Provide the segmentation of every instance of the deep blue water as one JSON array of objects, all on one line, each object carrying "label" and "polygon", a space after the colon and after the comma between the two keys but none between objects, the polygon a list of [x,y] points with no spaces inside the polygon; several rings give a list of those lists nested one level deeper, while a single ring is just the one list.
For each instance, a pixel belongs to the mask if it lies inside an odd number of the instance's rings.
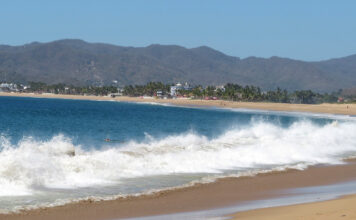
[{"label": "deep blue water", "polygon": [[[17,210],[21,207],[54,205],[88,197],[105,198],[145,192],[180,186],[198,181],[213,180],[217,177],[240,175],[291,168],[306,169],[309,165],[338,163],[344,158],[356,155],[356,120],[347,117],[264,111],[239,110],[207,108],[194,108],[118,102],[10,97],[0,97],[0,210]],[[114,141],[105,142],[107,138]]]},{"label": "deep blue water", "polygon": [[[232,127],[245,126],[254,118],[263,118],[264,121],[269,121],[280,124],[282,126],[288,126],[299,118],[291,116],[285,116],[269,114],[244,113],[225,110],[177,107],[169,107],[158,105],[100,101],[72,100],[27,98],[17,97],[0,97],[0,133],[9,138],[14,145],[24,137],[31,137],[37,140],[47,140],[58,134],[62,134],[71,138],[74,144],[81,144],[87,147],[92,147],[97,148],[107,144],[104,139],[108,138],[117,142],[123,142],[131,140],[143,140],[147,134],[155,138],[160,138],[170,135],[178,134],[190,131],[212,138],[216,137]],[[326,123],[325,119],[312,119],[318,123]]]}]

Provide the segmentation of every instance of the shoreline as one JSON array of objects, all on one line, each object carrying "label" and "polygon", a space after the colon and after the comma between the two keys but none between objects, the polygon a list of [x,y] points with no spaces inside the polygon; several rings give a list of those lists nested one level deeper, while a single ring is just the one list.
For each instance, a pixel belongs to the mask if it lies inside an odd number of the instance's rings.
[{"label": "shoreline", "polygon": [[114,98],[106,96],[92,96],[70,95],[46,94],[20,93],[7,93],[1,92],[0,96],[17,97],[46,98],[65,99],[82,100],[105,101],[112,101],[133,102],[169,104],[180,106],[203,106],[223,108],[243,109],[264,110],[274,111],[297,112],[315,113],[338,114],[356,116],[356,104],[348,104],[344,103],[340,104],[331,104],[327,103],[319,104],[299,104],[279,103],[257,102],[243,102],[219,100],[209,100],[187,99],[158,99],[152,98],[144,99],[146,98],[135,97],[119,96]]},{"label": "shoreline", "polygon": [[[138,217],[177,213],[220,208],[233,205],[237,205],[244,202],[281,196],[280,191],[294,188],[323,185],[347,181],[356,179],[356,160],[348,160],[348,164],[327,166],[320,165],[309,167],[304,171],[290,169],[286,171],[262,173],[255,176],[231,177],[222,178],[210,183],[198,183],[193,186],[181,187],[160,191],[154,193],[102,201],[84,200],[54,207],[40,208],[7,214],[0,214],[0,219],[81,219],[105,219]],[[42,94],[12,93],[0,93],[0,96],[69,99],[103,101],[139,102],[169,104],[180,106],[231,108],[270,110],[274,111],[319,113],[356,115],[356,104],[326,104],[314,105],[296,104],[239,102],[204,100],[172,99],[145,99],[129,97],[113,97]]]},{"label": "shoreline", "polygon": [[284,206],[271,207],[239,212],[228,216],[226,216],[233,220],[246,220],[250,219],[257,220],[266,220],[270,219],[281,220],[288,219],[292,220],[303,219],[309,219],[332,220],[341,218],[344,219],[356,219],[356,211],[355,207],[356,199],[356,194],[351,195],[343,196],[334,199],[323,201]]},{"label": "shoreline", "polygon": [[327,166],[321,165],[311,167],[305,170],[291,170],[259,174],[255,176],[250,176],[223,178],[211,183],[199,184],[189,187],[163,191],[151,194],[130,197],[104,201],[98,201],[86,200],[54,207],[42,208],[24,211],[18,213],[4,214],[0,214],[0,219],[21,219],[25,220],[42,219],[54,220],[55,219],[86,219],[90,220],[105,219],[116,219],[138,217],[159,215],[221,208],[267,198],[276,198],[283,195],[282,191],[296,188],[312,186],[317,186],[356,180],[356,164],[355,160],[350,160],[347,164]]}]

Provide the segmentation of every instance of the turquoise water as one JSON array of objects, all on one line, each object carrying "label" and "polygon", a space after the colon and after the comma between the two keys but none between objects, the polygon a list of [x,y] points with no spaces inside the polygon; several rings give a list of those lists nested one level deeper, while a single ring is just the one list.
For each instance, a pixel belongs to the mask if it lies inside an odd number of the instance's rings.
[{"label": "turquoise water", "polygon": [[316,115],[296,113],[289,114],[276,112],[203,108],[194,108],[117,102],[5,97],[0,97],[0,210],[6,211],[32,207],[61,204],[75,200],[91,197],[95,199],[110,199],[122,196],[187,185],[197,182],[213,181],[216,177],[248,175],[256,173],[289,168],[306,169],[309,165],[340,163],[343,158],[356,155],[356,124],[354,119],[346,116]]}]

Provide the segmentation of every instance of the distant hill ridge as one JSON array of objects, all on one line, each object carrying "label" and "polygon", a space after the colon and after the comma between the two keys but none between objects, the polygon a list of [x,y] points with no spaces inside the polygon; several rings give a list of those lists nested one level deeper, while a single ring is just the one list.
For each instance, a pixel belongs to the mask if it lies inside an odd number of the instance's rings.
[{"label": "distant hill ridge", "polygon": [[39,81],[47,83],[63,83],[77,85],[96,85],[109,84],[114,80],[119,81],[120,85],[135,84],[144,84],[150,81],[161,81],[165,83],[182,82],[190,82],[191,84],[212,85],[224,84],[230,82],[244,85],[249,84],[259,86],[265,89],[273,89],[278,86],[289,90],[304,89],[311,89],[317,91],[334,91],[338,89],[356,87],[356,55],[335,59],[317,62],[308,62],[279,57],[263,58],[251,57],[243,59],[227,55],[211,48],[205,46],[189,49],[174,45],[160,45],[156,44],[145,47],[125,47],[101,43],[89,43],[81,40],[68,39],[45,43],[36,42],[20,46],[14,46],[0,45],[0,81],[26,82],[31,81]]}]

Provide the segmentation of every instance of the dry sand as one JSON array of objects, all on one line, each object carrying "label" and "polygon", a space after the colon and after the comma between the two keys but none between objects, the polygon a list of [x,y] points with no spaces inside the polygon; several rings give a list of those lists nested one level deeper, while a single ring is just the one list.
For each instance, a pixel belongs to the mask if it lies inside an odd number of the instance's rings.
[{"label": "dry sand", "polygon": [[352,115],[356,115],[356,104],[326,104],[328,103],[320,104],[297,104],[277,103],[255,102],[237,102],[218,100],[202,100],[180,99],[158,99],[150,98],[146,99],[138,97],[129,97],[123,96],[114,98],[106,96],[92,96],[70,95],[41,94],[21,93],[0,93],[0,96],[12,96],[25,97],[48,98],[77,99],[90,100],[111,100],[115,101],[138,102],[151,102],[190,106],[210,106],[226,108],[237,108],[258,109],[263,110],[286,111],[306,112],[321,113],[339,114]]},{"label": "dry sand", "polygon": [[[221,207],[237,204],[241,202],[277,196],[280,194],[279,190],[327,184],[356,179],[356,161],[352,161],[345,165],[312,167],[304,171],[291,170],[286,172],[282,172],[263,174],[253,177],[227,178],[208,184],[199,185],[192,187],[174,190],[138,197],[97,202],[87,201],[50,208],[32,210],[18,214],[0,215],[0,219],[44,219],[48,220],[61,219],[105,219],[134,217],[192,211]],[[267,103],[250,103],[219,101],[191,100],[162,100],[121,97],[116,98],[91,96],[54,95],[48,94],[37,95],[33,94],[22,94],[0,93],[0,96],[17,96],[47,98],[85,99],[90,100],[109,100],[139,102],[151,102],[168,103],[178,105],[212,106],[234,108],[246,108],[285,111],[296,111],[326,113],[356,115],[356,104],[332,104],[310,105]],[[264,218],[269,219],[355,219],[356,196],[329,201],[299,205],[255,210],[239,213],[233,216],[239,219],[249,218],[254,219]]]}]

